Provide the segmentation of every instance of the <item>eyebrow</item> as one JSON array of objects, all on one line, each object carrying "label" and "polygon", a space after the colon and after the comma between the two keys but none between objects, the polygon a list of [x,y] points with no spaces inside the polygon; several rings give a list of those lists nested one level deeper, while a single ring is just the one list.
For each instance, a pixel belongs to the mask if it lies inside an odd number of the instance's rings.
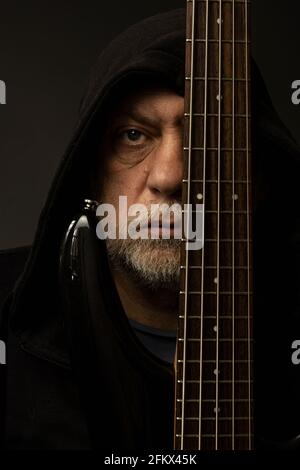
[{"label": "eyebrow", "polygon": [[[130,118],[145,125],[148,125],[154,127],[159,123],[163,121],[159,118],[153,118],[148,115],[141,113],[137,110],[133,110],[121,112],[117,118],[117,120],[125,117]],[[173,122],[176,126],[180,127],[183,124],[184,116],[182,115],[178,116],[176,116]]]}]

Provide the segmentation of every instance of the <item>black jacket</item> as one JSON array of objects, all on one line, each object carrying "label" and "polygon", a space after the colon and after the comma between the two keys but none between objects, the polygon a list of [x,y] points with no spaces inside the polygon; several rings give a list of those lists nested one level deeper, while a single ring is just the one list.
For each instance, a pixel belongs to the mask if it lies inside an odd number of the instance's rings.
[{"label": "black jacket", "polygon": [[[95,447],[114,450],[128,449],[171,448],[173,419],[173,369],[144,349],[132,332],[107,269],[104,252],[100,289],[101,305],[98,328],[89,340],[82,332],[83,354],[85,358],[84,379],[78,375],[78,369],[70,353],[70,332],[65,320],[58,274],[61,242],[72,217],[79,211],[83,200],[90,195],[88,172],[95,162],[102,116],[119,87],[146,77],[158,77],[179,93],[183,92],[184,71],[185,25],[184,10],[179,10],[150,18],[131,28],[114,41],[100,56],[93,70],[85,97],[81,103],[79,121],[54,180],[41,216],[32,248],[1,254],[2,293],[1,336],[7,343],[7,366],[1,366],[1,374],[7,373],[5,388],[5,446],[9,449],[84,449]],[[253,63],[253,129],[255,204],[254,235],[256,372],[256,422],[259,435],[276,440],[285,439],[300,433],[300,371],[291,362],[291,343],[300,335],[299,272],[299,255],[300,231],[298,210],[300,157],[295,143],[276,115],[258,71]],[[91,352],[93,344],[97,344],[99,355],[96,360]]]}]

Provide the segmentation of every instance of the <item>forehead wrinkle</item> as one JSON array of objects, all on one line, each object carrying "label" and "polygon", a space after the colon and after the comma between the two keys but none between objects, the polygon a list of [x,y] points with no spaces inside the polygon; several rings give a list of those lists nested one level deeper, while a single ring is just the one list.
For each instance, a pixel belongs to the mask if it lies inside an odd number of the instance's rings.
[{"label": "forehead wrinkle", "polygon": [[167,89],[150,89],[152,88],[136,92],[123,97],[115,107],[111,116],[113,121],[118,121],[122,119],[132,119],[143,124],[152,126],[154,127],[158,125],[165,124],[177,127],[182,126],[184,115],[183,97],[172,92]]},{"label": "forehead wrinkle", "polygon": [[120,110],[119,116],[116,116],[116,120],[119,120],[128,118],[147,126],[148,125],[154,127],[158,125],[165,124],[171,125],[175,127],[180,127],[183,123],[183,112],[177,113],[173,116],[168,115],[166,116],[154,107],[152,112],[154,113],[144,112],[136,108],[132,108],[125,111]]}]

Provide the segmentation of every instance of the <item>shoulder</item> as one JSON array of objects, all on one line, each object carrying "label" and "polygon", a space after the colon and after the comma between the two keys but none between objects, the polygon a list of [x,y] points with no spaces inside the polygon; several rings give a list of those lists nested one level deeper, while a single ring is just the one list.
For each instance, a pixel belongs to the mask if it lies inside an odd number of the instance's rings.
[{"label": "shoulder", "polygon": [[25,246],[16,248],[4,250],[0,250],[0,309],[5,299],[9,293],[13,288],[17,280],[21,274],[23,270],[30,251],[31,246]]}]

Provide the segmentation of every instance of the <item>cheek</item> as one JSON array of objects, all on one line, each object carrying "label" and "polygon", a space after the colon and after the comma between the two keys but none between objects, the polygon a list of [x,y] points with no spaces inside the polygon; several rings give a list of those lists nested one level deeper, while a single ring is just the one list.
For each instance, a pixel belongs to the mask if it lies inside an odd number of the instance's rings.
[{"label": "cheek", "polygon": [[104,178],[102,190],[103,198],[105,198],[105,202],[109,202],[117,206],[118,202],[119,196],[127,196],[128,205],[138,202],[142,198],[140,197],[144,190],[147,178],[145,171],[140,167],[133,167],[129,169],[110,168]]}]

